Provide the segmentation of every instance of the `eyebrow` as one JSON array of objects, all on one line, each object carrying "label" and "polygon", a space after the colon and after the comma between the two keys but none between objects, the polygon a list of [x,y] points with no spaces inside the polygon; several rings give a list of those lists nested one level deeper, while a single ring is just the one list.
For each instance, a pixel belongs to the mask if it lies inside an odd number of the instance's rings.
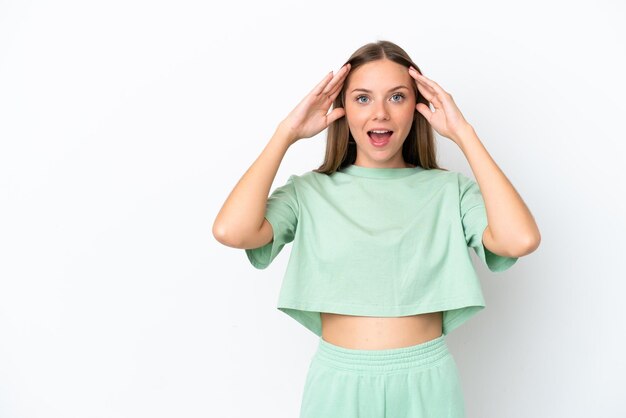
[{"label": "eyebrow", "polygon": [[[389,92],[393,91],[394,90],[402,89],[403,88],[409,90],[408,87],[407,87],[403,85],[399,85],[389,90]],[[353,93],[356,91],[361,91],[369,93],[373,93],[371,91],[366,89],[360,88],[355,88],[357,89],[353,89],[351,93]]]}]

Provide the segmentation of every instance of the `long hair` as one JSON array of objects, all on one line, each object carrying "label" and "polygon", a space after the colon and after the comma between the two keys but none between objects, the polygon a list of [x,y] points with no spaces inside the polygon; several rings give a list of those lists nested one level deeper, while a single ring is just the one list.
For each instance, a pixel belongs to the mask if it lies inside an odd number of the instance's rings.
[{"label": "long hair", "polygon": [[[405,162],[426,169],[435,168],[445,170],[437,165],[436,156],[436,149],[433,128],[421,113],[415,109],[411,128],[403,144],[402,153]],[[357,153],[356,143],[350,131],[346,117],[343,116],[330,124],[328,128],[325,156],[323,163],[314,172],[330,174],[355,162]],[[421,75],[421,71],[404,50],[397,45],[389,41],[380,40],[374,43],[369,43],[356,50],[344,64],[351,63],[350,73],[366,63],[384,59],[390,60],[408,68],[412,65]],[[345,92],[350,78],[348,73],[339,94],[333,102],[333,108],[344,108]],[[423,103],[429,105],[428,101],[422,96],[413,82],[413,87],[417,103]]]}]

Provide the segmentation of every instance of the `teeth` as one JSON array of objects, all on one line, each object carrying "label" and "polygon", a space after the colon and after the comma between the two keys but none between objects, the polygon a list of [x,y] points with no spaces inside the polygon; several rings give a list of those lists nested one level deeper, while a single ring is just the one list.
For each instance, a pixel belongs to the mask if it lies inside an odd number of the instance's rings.
[{"label": "teeth", "polygon": [[369,132],[376,133],[385,133],[392,132],[390,131],[385,130],[381,131],[374,130]]}]

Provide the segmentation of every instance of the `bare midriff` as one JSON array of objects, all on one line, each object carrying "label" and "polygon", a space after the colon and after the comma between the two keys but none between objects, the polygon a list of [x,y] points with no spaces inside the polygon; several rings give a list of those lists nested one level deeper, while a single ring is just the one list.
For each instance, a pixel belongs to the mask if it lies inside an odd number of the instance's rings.
[{"label": "bare midriff", "polygon": [[379,317],[357,316],[321,312],[322,326],[322,339],[332,344],[346,348],[356,349],[375,350],[405,347],[415,345],[432,340],[442,335],[442,312],[436,312],[399,317]]}]

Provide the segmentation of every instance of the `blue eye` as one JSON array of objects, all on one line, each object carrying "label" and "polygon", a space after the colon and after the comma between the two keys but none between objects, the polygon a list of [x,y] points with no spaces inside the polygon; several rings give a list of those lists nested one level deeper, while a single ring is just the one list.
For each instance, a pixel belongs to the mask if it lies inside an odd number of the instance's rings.
[{"label": "blue eye", "polygon": [[[398,96],[401,98],[399,99],[395,100],[391,100],[397,103],[402,101],[405,97],[404,94],[398,93],[396,93],[391,96],[392,98]],[[357,97],[356,98],[355,100],[359,103],[364,104],[368,102],[362,101],[361,100],[361,99],[365,99],[370,100],[365,96],[362,95]]]}]

